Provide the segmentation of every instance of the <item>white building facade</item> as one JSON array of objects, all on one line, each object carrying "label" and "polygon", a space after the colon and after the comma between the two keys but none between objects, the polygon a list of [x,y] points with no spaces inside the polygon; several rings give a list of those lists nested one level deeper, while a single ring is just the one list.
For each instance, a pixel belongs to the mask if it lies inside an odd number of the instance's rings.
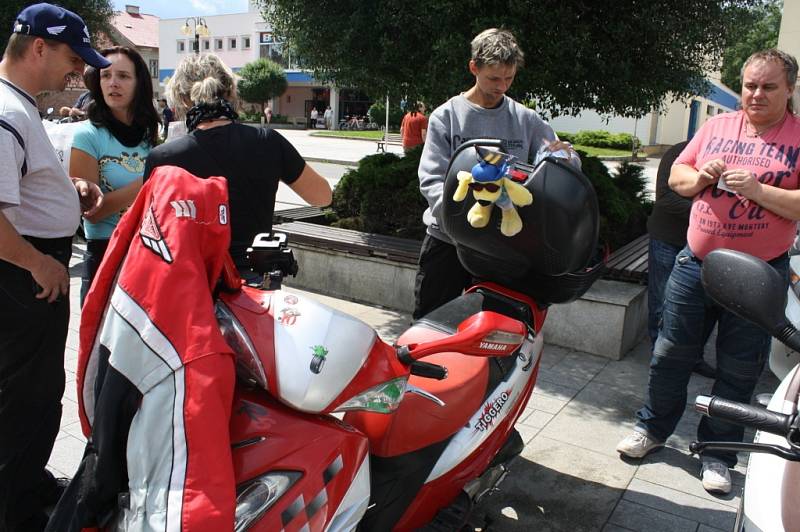
[{"label": "white building facade", "polygon": [[[335,117],[339,115],[339,95],[337,89],[319,84],[309,73],[298,69],[295,59],[286,54],[282,44],[275,41],[271,28],[263,19],[258,9],[250,3],[247,13],[206,16],[200,18],[207,29],[207,35],[198,35],[199,53],[215,53],[235,72],[247,64],[261,57],[269,58],[284,67],[288,83],[288,90],[279,97],[273,98],[271,105],[274,114],[281,114],[304,124],[313,106],[318,109],[320,117],[328,104],[332,107]],[[195,41],[195,25],[198,21],[197,17],[161,19],[159,25],[159,62],[160,66],[159,81],[163,88],[165,81],[173,75],[176,67],[183,58],[194,53]],[[187,23],[192,35],[186,35],[183,30]]]}]

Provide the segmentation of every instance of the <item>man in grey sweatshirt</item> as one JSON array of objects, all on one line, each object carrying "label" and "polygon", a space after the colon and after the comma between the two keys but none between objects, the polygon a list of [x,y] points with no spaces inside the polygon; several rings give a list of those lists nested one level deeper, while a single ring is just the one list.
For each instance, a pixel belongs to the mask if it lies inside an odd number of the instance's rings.
[{"label": "man in grey sweatshirt", "polygon": [[451,157],[463,142],[477,138],[493,138],[502,140],[502,151],[514,155],[523,161],[532,161],[542,148],[553,152],[562,151],[576,167],[580,169],[580,160],[569,143],[559,141],[552,128],[534,112],[505,95],[513,81],[518,67],[522,66],[524,56],[511,32],[493,28],[483,31],[472,40],[469,68],[476,81],[472,88],[450,99],[431,113],[427,135],[418,171],[421,191],[430,205],[422,217],[428,229],[421,250],[415,285],[415,307],[412,318],[417,319],[459,295],[472,281],[470,274],[464,269],[448,236],[440,229],[438,218],[442,205],[442,192],[447,169]]}]

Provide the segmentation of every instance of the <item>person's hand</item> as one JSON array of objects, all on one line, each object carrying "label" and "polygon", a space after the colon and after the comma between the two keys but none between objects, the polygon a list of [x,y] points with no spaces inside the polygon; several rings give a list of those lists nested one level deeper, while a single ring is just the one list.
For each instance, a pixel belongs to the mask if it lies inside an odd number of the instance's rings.
[{"label": "person's hand", "polygon": [[710,182],[716,182],[726,170],[726,163],[721,159],[714,159],[703,164],[698,170],[698,181],[704,179]]},{"label": "person's hand", "polygon": [[762,185],[758,180],[754,173],[745,169],[732,169],[722,173],[721,178],[727,187],[736,193],[748,199],[757,201],[757,197],[761,192]]},{"label": "person's hand", "polygon": [[97,212],[102,205],[103,201],[103,194],[97,185],[87,180],[76,178],[71,179],[79,195],[82,214],[86,217],[91,216]]},{"label": "person's hand", "polygon": [[556,140],[551,142],[547,145],[547,149],[551,152],[556,152],[562,150],[569,155],[570,158],[574,156],[576,153],[571,143],[564,141],[560,140]]},{"label": "person's hand", "polygon": [[41,254],[41,258],[30,272],[34,280],[42,288],[35,296],[39,299],[46,299],[50,303],[54,302],[61,296],[67,296],[69,287],[69,278],[67,270],[63,265],[51,256],[45,254]]}]

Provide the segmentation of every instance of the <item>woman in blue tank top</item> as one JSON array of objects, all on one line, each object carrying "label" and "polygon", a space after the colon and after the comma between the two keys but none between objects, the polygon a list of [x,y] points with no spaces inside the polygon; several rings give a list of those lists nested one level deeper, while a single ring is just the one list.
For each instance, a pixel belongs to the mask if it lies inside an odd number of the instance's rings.
[{"label": "woman in blue tank top", "polygon": [[160,117],[153,104],[153,91],[150,73],[144,60],[134,49],[117,46],[100,51],[111,63],[110,67],[100,70],[88,66],[84,78],[93,100],[88,109],[88,120],[75,132],[70,161],[70,175],[87,179],[99,185],[104,194],[104,204],[98,212],[84,220],[84,231],[87,241],[80,297],[82,305],[109,241],[122,213],[133,201],[141,186],[145,160],[151,148],[156,144]]}]

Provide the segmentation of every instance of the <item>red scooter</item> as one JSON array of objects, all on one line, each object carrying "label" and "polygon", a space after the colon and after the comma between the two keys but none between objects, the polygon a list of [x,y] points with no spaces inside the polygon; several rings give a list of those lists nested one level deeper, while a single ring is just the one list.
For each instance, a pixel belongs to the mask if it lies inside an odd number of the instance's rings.
[{"label": "red scooter", "polygon": [[[233,266],[227,267],[215,310],[224,337],[237,354],[238,383],[230,429],[237,486],[236,531],[441,530],[459,530],[467,521],[471,508],[502,481],[524,444],[514,427],[533,390],[543,346],[542,329],[549,304],[578,298],[602,272],[602,265],[587,269],[597,244],[598,212],[594,191],[584,176],[558,160],[547,159],[535,168],[508,160],[503,173],[532,192],[535,205],[519,209],[524,229],[512,237],[499,234],[499,212],[495,212],[489,227],[480,230],[468,224],[466,212],[480,199],[446,201],[441,219],[467,269],[482,280],[459,297],[417,321],[391,345],[380,339],[372,328],[357,319],[308,298],[281,290],[282,279],[298,271],[284,234],[259,234],[249,253],[253,270],[265,275],[262,287],[243,286]],[[453,158],[445,185],[445,198],[452,198],[459,184],[456,174],[480,164],[499,141],[471,141],[462,146]]]}]

